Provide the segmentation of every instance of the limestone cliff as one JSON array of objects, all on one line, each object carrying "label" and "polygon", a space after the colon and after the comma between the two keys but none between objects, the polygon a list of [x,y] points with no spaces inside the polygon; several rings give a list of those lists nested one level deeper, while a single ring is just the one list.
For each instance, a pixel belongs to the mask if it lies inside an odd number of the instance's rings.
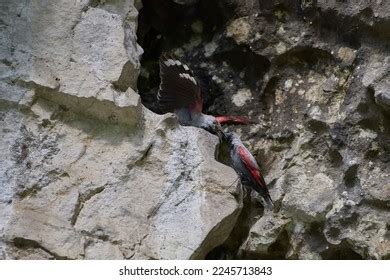
[{"label": "limestone cliff", "polygon": [[136,83],[140,68],[142,49],[136,42],[137,11],[131,1],[108,1],[104,4],[92,1],[1,1],[1,48],[0,113],[1,131],[0,146],[2,159],[0,169],[0,258],[11,259],[25,258],[30,259],[50,258],[63,259],[177,259],[204,258],[209,251],[226,240],[238,217],[242,204],[225,190],[237,177],[231,168],[216,161],[214,155],[218,139],[202,130],[180,127],[171,115],[159,116],[143,107],[136,92]]},{"label": "limestone cliff", "polygon": [[[349,1],[165,0],[61,0],[57,1],[41,0],[22,1],[0,0],[0,259],[200,259],[205,258],[390,259],[390,90],[390,6],[388,1]],[[260,163],[275,203],[274,211],[266,213],[255,197],[235,194],[231,186],[238,176],[228,165],[225,148],[216,137],[200,129],[180,126],[171,114],[161,115],[155,101],[159,81],[157,59],[163,51],[175,53],[191,66],[205,85],[204,99],[206,113],[245,115],[258,123],[247,127],[228,127],[238,133]]]}]

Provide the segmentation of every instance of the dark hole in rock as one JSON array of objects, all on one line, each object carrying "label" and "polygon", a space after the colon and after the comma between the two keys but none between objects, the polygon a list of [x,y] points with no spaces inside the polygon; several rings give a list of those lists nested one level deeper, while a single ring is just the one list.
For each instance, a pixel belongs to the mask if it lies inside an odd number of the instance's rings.
[{"label": "dark hole in rock", "polygon": [[390,223],[387,223],[386,226],[386,230],[385,237],[389,239],[390,237]]},{"label": "dark hole in rock", "polygon": [[337,238],[339,237],[340,233],[340,229],[339,229],[335,227],[331,227],[328,231],[328,235],[332,238],[338,239]]},{"label": "dark hole in rock", "polygon": [[41,125],[43,126],[41,127],[46,127],[51,124],[51,121],[48,119],[43,119]]},{"label": "dark hole in rock", "polygon": [[347,187],[353,187],[355,184],[358,178],[357,177],[357,173],[359,165],[358,164],[354,164],[350,166],[349,166],[344,175],[344,182]]},{"label": "dark hole in rock", "polygon": [[347,128],[344,124],[336,123],[330,128],[330,136],[333,143],[338,147],[343,147],[345,144],[347,140],[347,132],[348,134]]},{"label": "dark hole in rock", "polygon": [[314,68],[319,66],[324,63],[318,65],[318,62],[325,61],[329,62],[330,65],[334,60],[333,56],[329,52],[319,49],[311,47],[296,47],[275,58],[274,63],[277,65],[281,66],[285,64],[296,65],[304,65],[310,68]]},{"label": "dark hole in rock", "polygon": [[329,127],[326,123],[320,120],[312,119],[311,119],[307,121],[307,127],[312,131],[316,133],[323,133],[327,131],[328,131]]},{"label": "dark hole in rock", "polygon": [[323,233],[325,224],[322,220],[321,222],[312,222],[307,232],[304,233],[304,239],[313,252],[320,252],[326,249],[326,245],[327,243],[326,238],[325,238]]},{"label": "dark hole in rock", "polygon": [[19,248],[38,248],[40,247],[39,243],[33,240],[30,240],[19,237],[15,237],[13,240],[14,245]]},{"label": "dark hole in rock", "polygon": [[380,150],[379,145],[375,145],[373,146],[365,153],[365,157],[366,159],[370,159],[375,160],[378,156],[380,152]]},{"label": "dark hole in rock", "polygon": [[276,76],[272,76],[267,83],[264,88],[264,98],[266,106],[266,110],[268,110],[269,111],[273,103],[274,105],[275,101],[275,90],[277,85],[278,85],[280,78],[281,77]]},{"label": "dark hole in rock", "polygon": [[361,39],[364,34],[360,24],[355,19],[348,17],[339,16],[336,11],[337,10],[328,9],[326,10],[318,10],[317,16],[317,20],[321,25],[322,32],[326,33],[329,32],[337,31],[335,34],[341,42],[354,49],[359,49],[361,45]]},{"label": "dark hole in rock", "polygon": [[328,150],[329,159],[331,163],[334,167],[340,167],[343,161],[342,155],[340,153],[336,148],[332,147]]},{"label": "dark hole in rock", "polygon": [[355,212],[351,212],[353,211],[349,208],[351,207],[349,206],[344,207],[346,208],[345,212],[343,213],[343,217],[339,219],[343,224],[343,226],[353,225],[359,218],[359,214]]},{"label": "dark hole in rock", "polygon": [[343,242],[339,245],[335,246],[329,246],[329,248],[321,253],[321,257],[324,259],[331,260],[360,260],[365,259],[361,255],[351,248],[351,246],[345,242]]},{"label": "dark hole in rock", "polygon": [[[140,11],[138,21],[139,25],[137,31],[138,42],[145,51],[141,60],[141,73],[138,79],[138,88],[142,103],[148,108],[156,113],[162,113],[157,103],[157,92],[160,81],[158,59],[163,52],[170,52],[173,48],[180,47],[187,43],[194,34],[191,25],[197,21],[201,21],[203,26],[202,39],[202,45],[206,44],[214,35],[222,25],[227,20],[234,9],[232,5],[216,1],[200,1],[192,5],[180,5],[170,0],[165,1],[155,0],[143,0],[143,6]],[[194,65],[188,62],[185,57],[180,58],[194,70]]]},{"label": "dark hole in rock", "polygon": [[226,61],[235,71],[244,73],[243,79],[248,86],[252,88],[260,88],[262,84],[261,85],[262,78],[266,72],[268,72],[271,63],[266,57],[256,54],[247,47],[239,47],[237,46],[232,49],[220,52],[214,56],[215,60],[219,63]]},{"label": "dark hole in rock", "polygon": [[271,259],[284,259],[288,251],[289,245],[289,238],[287,230],[284,230],[279,236],[275,243],[270,246],[268,250],[269,255]]}]

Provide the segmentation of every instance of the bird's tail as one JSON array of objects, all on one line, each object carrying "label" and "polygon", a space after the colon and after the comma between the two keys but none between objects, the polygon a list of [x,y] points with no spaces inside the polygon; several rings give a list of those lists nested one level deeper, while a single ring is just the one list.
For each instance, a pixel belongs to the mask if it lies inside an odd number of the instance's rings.
[{"label": "bird's tail", "polygon": [[264,207],[269,210],[272,210],[274,206],[274,204],[269,194],[267,194],[263,196],[263,199],[265,203],[264,202]]}]

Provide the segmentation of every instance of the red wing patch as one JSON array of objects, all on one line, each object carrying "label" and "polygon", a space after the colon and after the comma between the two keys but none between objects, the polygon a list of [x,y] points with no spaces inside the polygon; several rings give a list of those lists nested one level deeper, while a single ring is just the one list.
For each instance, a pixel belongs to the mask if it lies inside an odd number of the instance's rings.
[{"label": "red wing patch", "polygon": [[267,189],[267,187],[263,177],[257,165],[251,160],[250,156],[245,148],[241,146],[238,147],[238,152],[241,159],[241,160],[247,169],[260,187]]},{"label": "red wing patch", "polygon": [[199,97],[196,101],[191,107],[190,105],[190,110],[192,111],[201,113],[203,108],[203,101],[201,97],[199,95]]}]

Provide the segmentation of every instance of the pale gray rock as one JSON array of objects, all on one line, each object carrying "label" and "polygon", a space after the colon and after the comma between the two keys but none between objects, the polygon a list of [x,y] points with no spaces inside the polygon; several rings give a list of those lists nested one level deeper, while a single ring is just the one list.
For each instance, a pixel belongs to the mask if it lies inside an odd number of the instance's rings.
[{"label": "pale gray rock", "polygon": [[[98,259],[137,258],[175,259],[203,258],[211,249],[224,242],[235,224],[241,208],[240,204],[226,189],[237,177],[232,169],[215,161],[213,156],[218,139],[201,129],[178,126],[176,119],[169,116],[158,116],[146,109],[142,110],[142,121],[135,131],[128,126],[99,124],[96,120],[82,117],[71,111],[62,112],[56,103],[38,99],[31,109],[34,114],[27,116],[11,108],[2,108],[2,124],[5,144],[1,146],[7,158],[1,166],[2,190],[1,203],[5,208],[0,221],[2,237],[8,244],[3,250],[6,258],[38,258],[37,247],[47,252],[51,258],[64,259]],[[30,249],[32,254],[20,252],[25,247]],[[13,126],[15,119],[20,123],[17,127]]]},{"label": "pale gray rock", "polygon": [[[140,157],[133,163],[128,163],[129,171],[125,176],[122,186],[110,187],[93,197],[80,213],[75,226],[80,232],[88,232],[97,237],[109,236],[111,242],[119,243],[124,255],[131,258],[178,259],[199,258],[204,256],[217,243],[221,244],[227,237],[226,232],[230,232],[239,212],[239,206],[233,197],[228,193],[224,191],[222,185],[228,185],[235,180],[235,175],[230,168],[206,158],[215,147],[216,138],[211,143],[207,133],[194,128],[173,128],[170,124],[173,119],[160,120],[161,126],[157,128],[156,135],[151,141]],[[217,173],[226,175],[214,178]],[[116,220],[115,227],[109,226]],[[208,245],[208,239],[214,240]]]},{"label": "pale gray rock", "polygon": [[390,110],[390,75],[388,74],[376,85],[375,86],[375,92],[374,94],[375,102],[380,106],[386,111],[389,112]]},{"label": "pale gray rock", "polygon": [[240,250],[241,254],[260,255],[266,256],[267,255],[272,254],[270,247],[272,245],[276,242],[282,231],[286,229],[290,221],[288,218],[281,217],[277,216],[270,212],[266,212],[250,229],[248,237],[241,246]]},{"label": "pale gray rock", "polygon": [[171,115],[159,116],[142,106],[136,92],[142,49],[136,42],[137,12],[132,1],[102,1],[98,2],[61,0],[56,2],[50,1],[2,1],[0,15],[2,32],[0,48],[0,150],[2,157],[0,168],[0,259],[128,259],[132,258],[175,259],[204,258],[208,252],[225,241],[236,222],[242,204],[226,190],[237,177],[232,169],[216,161],[214,157],[218,139],[200,128],[181,127]]},{"label": "pale gray rock", "polygon": [[364,86],[374,91],[374,97],[377,104],[381,106],[384,110],[389,111],[390,109],[390,94],[389,90],[390,86],[390,55],[384,58],[380,56],[374,56],[370,64],[368,64],[363,77],[362,82]]},{"label": "pale gray rock", "polygon": [[[116,104],[119,98],[123,103],[132,103],[132,92],[136,90],[136,83],[140,67],[139,58],[143,51],[141,47],[137,44],[135,31],[138,11],[134,8],[132,1],[121,1],[97,7],[89,7],[86,1],[73,3],[68,0],[54,1],[34,1],[23,3],[16,1],[3,1],[4,12],[1,16],[4,23],[4,35],[1,39],[1,45],[0,56],[2,60],[1,66],[4,70],[0,78],[0,99],[18,102],[25,96],[28,89],[33,88],[36,95],[60,103],[84,114],[94,116],[106,121],[113,119],[120,122],[125,122],[135,116],[128,116],[127,105]],[[20,90],[16,85],[23,85],[24,89]],[[117,107],[112,103],[121,107],[117,113]],[[122,101],[127,98],[129,102]]]},{"label": "pale gray rock", "polygon": [[[140,85],[143,104],[156,110],[155,96],[158,86],[157,56],[161,47],[185,58],[186,62],[211,81],[204,109],[213,114],[244,115],[259,123],[249,126],[233,127],[257,159],[275,203],[274,211],[265,211],[257,200],[231,196],[228,189],[237,176],[231,169],[214,161],[218,140],[201,129],[180,127],[172,116],[157,116],[142,106],[136,91],[142,50],[136,39],[138,12],[142,6],[141,1],[5,1],[0,2],[0,151],[3,159],[0,166],[0,259],[123,259],[275,258],[280,259],[389,259],[389,158],[388,138],[389,84],[389,1],[276,1],[202,1],[201,5],[187,5],[198,1],[170,1],[171,10],[157,4],[143,10],[152,9],[153,22],[140,22],[141,43],[152,52],[144,59]],[[241,89],[248,89],[252,97],[234,107],[235,95]],[[218,159],[228,164],[222,147],[218,147]],[[169,30],[181,25],[182,37]],[[201,22],[204,36],[200,36],[195,22]],[[162,35],[150,40],[148,36],[157,30]]]},{"label": "pale gray rock", "polygon": [[313,175],[300,172],[298,168],[291,168],[286,174],[282,181],[281,187],[286,189],[286,192],[282,202],[285,212],[298,220],[311,221],[324,219],[326,214],[331,208],[336,195],[336,186],[333,181],[329,177],[322,173],[315,174]]}]

